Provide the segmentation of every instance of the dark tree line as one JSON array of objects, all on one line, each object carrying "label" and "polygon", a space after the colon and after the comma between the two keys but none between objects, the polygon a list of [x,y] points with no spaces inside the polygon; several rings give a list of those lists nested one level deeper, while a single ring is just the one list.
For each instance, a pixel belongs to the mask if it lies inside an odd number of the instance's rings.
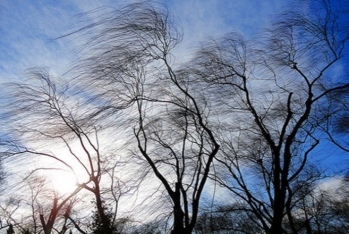
[{"label": "dark tree line", "polygon": [[[326,139],[348,152],[344,142],[338,142],[338,133],[346,133],[348,80],[345,73],[335,77],[336,66],[345,66],[346,46],[349,39],[348,4],[343,1],[313,1],[307,11],[289,11],[277,17],[269,29],[264,30],[261,36],[248,40],[236,33],[230,33],[220,38],[204,41],[189,61],[184,64],[176,62],[174,51],[182,40],[182,34],[177,21],[165,5],[151,2],[133,3],[121,9],[100,9],[93,24],[86,25],[66,36],[79,35],[83,40],[80,59],[68,74],[70,80],[54,77],[45,69],[32,69],[28,71],[29,80],[25,83],[10,84],[7,97],[12,101],[5,108],[4,119],[7,133],[12,138],[4,155],[8,159],[22,164],[32,158],[50,163],[28,170],[22,179],[30,185],[22,188],[32,192],[26,207],[19,201],[10,200],[0,207],[8,225],[0,226],[10,232],[14,228],[20,233],[95,233],[279,233],[344,233],[349,223],[347,211],[347,185],[343,182],[341,191],[322,190],[319,185],[331,175],[315,164],[314,150]],[[58,194],[48,189],[45,180],[35,179],[52,170],[67,170],[76,176],[76,190],[66,194]],[[209,186],[217,186],[227,199],[213,199]],[[29,215],[21,221],[16,212],[24,207]],[[206,207],[205,200],[212,200],[210,207]],[[142,209],[143,218],[135,214]]]}]

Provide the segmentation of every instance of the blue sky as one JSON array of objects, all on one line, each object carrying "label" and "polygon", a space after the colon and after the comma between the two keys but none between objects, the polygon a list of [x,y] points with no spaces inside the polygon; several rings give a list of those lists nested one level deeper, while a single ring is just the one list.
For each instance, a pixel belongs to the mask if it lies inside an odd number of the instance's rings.
[{"label": "blue sky", "polygon": [[[79,42],[68,38],[57,40],[53,39],[68,33],[76,26],[80,18],[76,15],[104,6],[111,6],[117,8],[124,5],[126,1],[98,0],[62,0],[58,1],[48,0],[0,0],[0,82],[6,82],[20,79],[26,69],[33,67],[48,67],[54,73],[59,75],[64,73],[69,67],[75,55],[73,50],[78,48]],[[268,0],[261,1],[255,0],[250,1],[234,0],[163,0],[171,9],[176,17],[180,19],[184,34],[184,40],[180,48],[182,52],[178,53],[183,57],[185,52],[197,46],[197,42],[209,36],[219,36],[231,31],[235,31],[248,35],[256,35],[261,28],[267,26],[270,15],[281,11],[288,1]]]}]

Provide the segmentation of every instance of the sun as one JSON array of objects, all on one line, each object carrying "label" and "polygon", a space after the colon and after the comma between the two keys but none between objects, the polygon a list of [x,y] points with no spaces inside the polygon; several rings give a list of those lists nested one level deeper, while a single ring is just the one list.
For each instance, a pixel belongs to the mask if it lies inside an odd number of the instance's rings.
[{"label": "sun", "polygon": [[55,191],[59,193],[60,195],[64,195],[72,193],[77,187],[77,182],[76,178],[73,173],[63,170],[58,170],[51,173],[50,178],[52,185]]}]

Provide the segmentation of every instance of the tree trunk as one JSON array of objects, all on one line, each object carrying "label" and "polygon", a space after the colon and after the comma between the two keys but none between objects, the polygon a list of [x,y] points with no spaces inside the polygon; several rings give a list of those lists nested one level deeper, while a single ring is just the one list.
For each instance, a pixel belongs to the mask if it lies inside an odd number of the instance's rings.
[{"label": "tree trunk", "polygon": [[284,205],[284,198],[283,191],[279,189],[275,194],[276,194],[276,196],[274,200],[274,205],[273,210],[274,208],[272,223],[270,230],[270,234],[282,234],[284,233],[282,225],[283,219]]},{"label": "tree trunk", "polygon": [[173,199],[174,205],[174,227],[172,232],[170,233],[174,234],[178,234],[185,233],[184,230],[185,230],[184,225],[184,215],[181,207],[180,190],[180,184],[178,181],[175,186],[176,186],[174,195]]},{"label": "tree trunk", "polygon": [[58,205],[58,199],[56,198],[54,198],[53,207],[52,207],[50,215],[47,221],[48,222],[45,222],[43,214],[40,214],[40,220],[45,234],[51,234],[52,229],[57,216],[59,210]]},{"label": "tree trunk", "polygon": [[103,207],[103,203],[101,198],[99,186],[98,182],[95,182],[95,189],[94,191],[96,199],[96,205],[98,213],[100,217],[103,228],[103,230],[104,234],[113,234],[113,229],[112,231],[111,223],[109,218],[105,213],[105,208]]}]

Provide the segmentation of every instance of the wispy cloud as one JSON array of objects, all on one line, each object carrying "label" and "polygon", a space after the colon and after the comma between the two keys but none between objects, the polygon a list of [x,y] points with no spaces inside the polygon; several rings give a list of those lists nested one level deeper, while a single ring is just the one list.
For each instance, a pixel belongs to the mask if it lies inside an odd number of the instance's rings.
[{"label": "wispy cloud", "polygon": [[[38,66],[43,67],[50,67],[53,73],[62,74],[69,66],[74,57],[73,50],[79,45],[79,41],[73,41],[68,39],[52,40],[69,32],[79,19],[75,15],[104,6],[120,7],[120,2],[105,0],[96,1],[90,0],[83,1],[79,0],[70,1],[66,0],[54,2],[27,0],[29,1],[19,1],[3,0],[0,4],[0,80],[5,81],[17,79],[25,69]],[[281,10],[284,2],[274,0],[264,1],[250,1],[246,2],[236,0],[230,1],[191,0],[185,1],[163,0],[168,4],[175,16],[180,19],[184,33],[184,42],[182,48],[191,48],[207,36],[218,36],[230,31],[236,31],[249,35],[257,33],[259,28],[267,25],[269,15]]]},{"label": "wispy cloud", "polygon": [[179,57],[184,57],[183,50],[194,50],[200,42],[210,37],[216,38],[225,35],[226,33],[235,32],[239,33],[246,37],[253,37],[260,33],[260,30],[268,26],[270,22],[270,18],[273,14],[280,13],[286,5],[288,1],[278,1],[274,0],[264,1],[253,1],[223,0],[214,1],[206,0],[190,0],[186,1],[164,0],[171,8],[174,14],[180,21],[183,28],[184,38]]}]

